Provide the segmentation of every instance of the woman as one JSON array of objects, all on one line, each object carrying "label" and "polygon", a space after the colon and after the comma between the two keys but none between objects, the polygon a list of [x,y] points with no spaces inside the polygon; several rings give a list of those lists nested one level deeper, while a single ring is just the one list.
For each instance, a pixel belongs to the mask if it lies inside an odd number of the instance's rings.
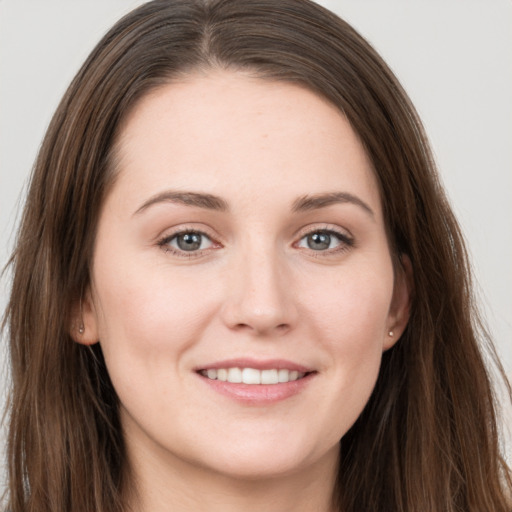
[{"label": "woman", "polygon": [[493,393],[477,340],[485,338],[474,309],[466,255],[460,233],[437,180],[428,145],[412,105],[380,57],[347,24],[310,2],[298,1],[157,1],[148,3],[121,20],[96,47],[72,83],[54,117],[38,157],[12,263],[14,276],[8,316],[13,374],[9,439],[9,510],[295,510],[510,511],[510,475],[499,453]]}]

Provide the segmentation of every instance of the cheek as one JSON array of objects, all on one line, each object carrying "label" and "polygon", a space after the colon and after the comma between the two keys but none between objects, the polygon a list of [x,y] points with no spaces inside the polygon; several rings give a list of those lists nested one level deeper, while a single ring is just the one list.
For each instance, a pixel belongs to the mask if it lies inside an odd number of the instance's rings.
[{"label": "cheek", "polygon": [[140,410],[148,425],[158,425],[162,420],[162,409],[176,400],[176,389],[180,389],[180,379],[183,375],[183,357],[197,341],[213,309],[212,300],[205,294],[191,293],[190,280],[166,279],[165,274],[154,268],[151,272],[139,273],[137,279],[124,279],[125,272],[111,272],[103,277],[101,289],[99,293],[101,312],[100,342],[110,378],[123,406],[141,422]]},{"label": "cheek", "polygon": [[351,268],[323,280],[323,286],[316,286],[308,295],[303,294],[307,299],[306,309],[310,312],[318,330],[323,331],[328,342],[333,344],[333,349],[342,351],[346,350],[355,354],[359,352],[364,352],[364,347],[374,345],[381,346],[386,328],[393,292],[393,271],[390,263],[384,262],[374,262],[374,264]]},{"label": "cheek", "polygon": [[118,261],[116,265],[108,265],[103,263],[112,261],[106,254],[103,260],[98,253],[95,277],[95,305],[100,343],[113,380],[116,374],[130,375],[132,381],[151,375],[155,375],[164,368],[178,370],[179,356],[193,344],[214,313],[216,300],[211,291],[211,286],[198,291],[197,286],[201,280],[184,272],[178,273],[154,264],[150,265],[142,261]]},{"label": "cheek", "polygon": [[316,292],[309,297],[309,311],[312,325],[317,333],[316,338],[328,356],[325,367],[333,387],[317,398],[325,404],[319,410],[328,411],[328,416],[320,420],[331,426],[331,436],[335,439],[342,437],[360,415],[372,392],[379,372],[393,287],[392,269],[388,272],[387,267],[380,269],[375,266],[373,271],[366,270],[359,272],[355,269],[325,286],[323,293]]}]

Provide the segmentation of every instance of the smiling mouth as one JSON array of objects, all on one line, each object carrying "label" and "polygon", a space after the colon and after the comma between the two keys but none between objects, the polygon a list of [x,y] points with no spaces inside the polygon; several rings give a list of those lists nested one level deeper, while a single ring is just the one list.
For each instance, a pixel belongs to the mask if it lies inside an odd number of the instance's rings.
[{"label": "smiling mouth", "polygon": [[268,369],[260,370],[252,368],[246,368],[233,367],[229,368],[209,369],[202,369],[197,373],[211,380],[216,380],[231,383],[240,383],[252,385],[268,385],[292,382],[302,379],[312,372],[300,372],[296,370],[280,369]]}]

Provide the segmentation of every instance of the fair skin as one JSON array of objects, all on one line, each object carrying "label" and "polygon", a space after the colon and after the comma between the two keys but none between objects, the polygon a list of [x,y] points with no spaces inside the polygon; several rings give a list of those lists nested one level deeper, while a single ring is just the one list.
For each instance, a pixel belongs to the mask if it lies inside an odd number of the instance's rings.
[{"label": "fair skin", "polygon": [[[118,138],[118,175],[100,215],[92,266],[91,287],[83,304],[84,333],[74,337],[84,345],[100,341],[107,367],[121,404],[120,413],[136,493],[127,497],[136,511],[330,511],[339,441],[359,416],[374,387],[383,351],[391,347],[401,335],[408,318],[409,292],[401,270],[394,270],[385,231],[377,184],[366,154],[346,119],[335,107],[304,88],[292,84],[264,81],[239,72],[212,71],[166,85],[144,97],[129,115]],[[263,379],[267,384],[239,383],[239,369],[249,368],[242,379]]]}]

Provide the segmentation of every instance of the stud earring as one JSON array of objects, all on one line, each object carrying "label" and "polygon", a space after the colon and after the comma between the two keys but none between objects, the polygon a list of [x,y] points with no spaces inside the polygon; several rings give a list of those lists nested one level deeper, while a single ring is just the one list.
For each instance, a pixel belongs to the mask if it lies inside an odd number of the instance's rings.
[{"label": "stud earring", "polygon": [[80,300],[79,304],[80,310],[80,322],[78,330],[79,334],[83,335],[85,331],[85,327],[83,322],[82,303],[82,298],[80,295]]},{"label": "stud earring", "polygon": [[393,337],[394,336],[394,332],[393,331],[389,331],[388,334],[389,337]]}]

